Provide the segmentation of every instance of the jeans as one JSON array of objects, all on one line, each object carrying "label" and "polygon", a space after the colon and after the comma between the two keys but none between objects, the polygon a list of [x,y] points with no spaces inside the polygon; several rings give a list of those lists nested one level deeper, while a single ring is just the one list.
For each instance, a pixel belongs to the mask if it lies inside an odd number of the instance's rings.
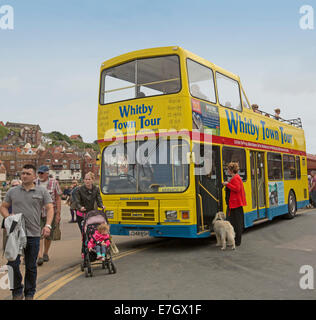
[{"label": "jeans", "polygon": [[96,245],[95,248],[97,255],[104,255],[105,257],[106,253],[106,246],[100,245]]},{"label": "jeans", "polygon": [[[36,262],[39,251],[40,241],[40,237],[27,237],[27,244],[24,250],[25,267],[24,292],[24,297],[34,297],[36,289],[37,271],[37,266]],[[14,283],[12,293],[13,296],[21,296],[23,292],[22,277],[20,270],[20,254],[15,261],[9,261],[7,264],[13,268],[14,279]]]}]

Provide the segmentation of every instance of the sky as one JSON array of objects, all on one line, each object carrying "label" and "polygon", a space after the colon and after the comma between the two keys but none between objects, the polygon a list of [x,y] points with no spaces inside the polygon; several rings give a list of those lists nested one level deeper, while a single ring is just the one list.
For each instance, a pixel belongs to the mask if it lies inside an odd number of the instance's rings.
[{"label": "sky", "polygon": [[43,132],[59,131],[68,135],[80,134],[87,143],[97,139],[97,118],[99,71],[102,62],[121,54],[144,48],[178,45],[240,76],[242,84],[250,102],[258,104],[261,109],[272,114],[275,106],[280,107],[282,117],[286,119],[301,117],[306,136],[307,152],[316,154],[316,136],[314,127],[316,118],[316,29],[303,29],[300,24],[304,14],[300,13],[300,8],[305,5],[311,6],[316,16],[316,0],[268,0],[264,1],[232,0],[162,0],[158,1],[138,0],[92,0],[88,1],[72,0],[36,0],[0,0],[0,6],[9,5],[14,9],[14,30],[0,30],[0,121],[20,122],[40,125]]}]

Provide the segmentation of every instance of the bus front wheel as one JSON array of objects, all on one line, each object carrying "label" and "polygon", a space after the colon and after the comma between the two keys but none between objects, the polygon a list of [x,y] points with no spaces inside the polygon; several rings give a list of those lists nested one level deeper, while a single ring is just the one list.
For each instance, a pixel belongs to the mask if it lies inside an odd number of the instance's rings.
[{"label": "bus front wheel", "polygon": [[293,219],[295,217],[297,210],[296,202],[296,198],[294,193],[292,189],[289,193],[288,200],[288,212],[284,217],[288,219]]}]

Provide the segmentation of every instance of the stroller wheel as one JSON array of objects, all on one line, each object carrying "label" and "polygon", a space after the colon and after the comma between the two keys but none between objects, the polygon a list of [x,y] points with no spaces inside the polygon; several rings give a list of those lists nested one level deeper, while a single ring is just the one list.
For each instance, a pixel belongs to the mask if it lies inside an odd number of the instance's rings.
[{"label": "stroller wheel", "polygon": [[93,271],[91,267],[88,267],[84,268],[85,273],[85,277],[90,277],[88,276],[93,277]]},{"label": "stroller wheel", "polygon": [[118,271],[117,270],[113,262],[111,262],[111,266],[112,272],[110,273],[114,274]]}]

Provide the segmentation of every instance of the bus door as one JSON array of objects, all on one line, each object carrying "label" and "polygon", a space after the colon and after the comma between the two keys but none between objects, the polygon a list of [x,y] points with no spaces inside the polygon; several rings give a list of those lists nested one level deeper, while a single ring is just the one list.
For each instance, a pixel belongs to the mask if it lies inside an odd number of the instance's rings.
[{"label": "bus door", "polygon": [[264,156],[264,152],[250,151],[251,176],[252,201],[252,209],[257,211],[257,219],[266,218],[266,204],[265,181],[265,175]]},{"label": "bus door", "polygon": [[[204,167],[206,170],[203,174],[196,176],[197,190],[197,212],[198,232],[202,232],[204,231],[211,230],[212,226],[212,221],[218,211],[222,210],[221,195],[222,190],[221,183],[221,173],[220,148],[216,146],[212,146],[212,154],[208,156],[212,158],[211,164],[208,168],[205,164]],[[208,155],[205,155],[205,161],[207,161]]]}]

